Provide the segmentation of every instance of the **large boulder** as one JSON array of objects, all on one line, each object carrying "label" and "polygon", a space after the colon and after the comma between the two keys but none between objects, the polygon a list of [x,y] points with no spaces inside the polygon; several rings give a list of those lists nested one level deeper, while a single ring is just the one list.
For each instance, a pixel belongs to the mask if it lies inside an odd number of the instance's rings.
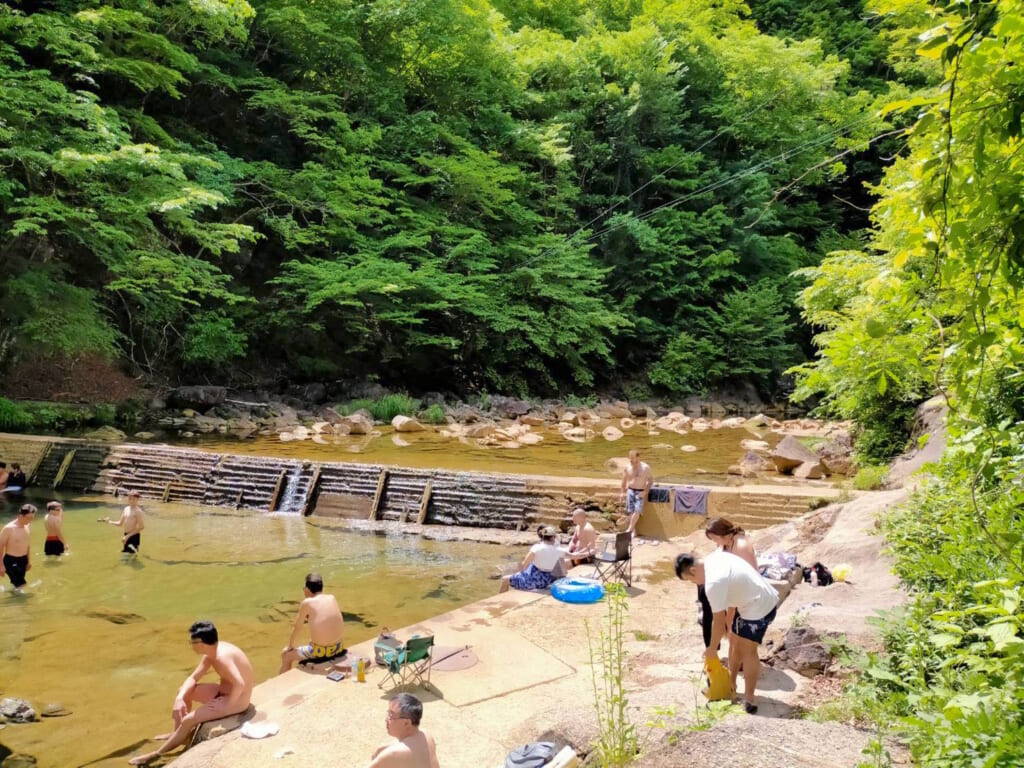
[{"label": "large boulder", "polygon": [[529,426],[534,426],[538,427],[543,426],[546,424],[545,418],[535,413],[531,413],[520,417],[519,418],[519,423]]},{"label": "large boulder", "polygon": [[83,435],[85,439],[106,442],[120,442],[127,439],[127,435],[123,432],[111,426],[104,426]]},{"label": "large boulder", "polygon": [[402,433],[407,432],[417,432],[424,431],[425,427],[416,420],[416,419],[401,415],[397,415],[393,418],[391,423],[396,432]]},{"label": "large boulder", "polygon": [[619,429],[613,426],[608,426],[601,432],[604,438],[609,441],[616,441],[624,436],[623,432]]},{"label": "large boulder", "polygon": [[771,457],[778,471],[785,474],[790,474],[799,466],[808,462],[818,463],[818,456],[791,435],[787,435],[775,448],[772,452]]},{"label": "large boulder", "polygon": [[180,408],[190,407],[195,408],[206,408],[222,404],[228,395],[225,387],[208,385],[178,387],[170,391],[168,400],[171,405]]},{"label": "large boulder", "polygon": [[628,403],[624,402],[617,402],[613,404],[603,404],[597,407],[596,413],[603,418],[608,419],[616,419],[628,417],[632,415]]},{"label": "large boulder", "polygon": [[37,719],[36,712],[27,701],[19,698],[8,697],[0,700],[0,720],[13,723],[24,723],[33,722]]},{"label": "large boulder", "polygon": [[528,414],[531,410],[531,405],[528,401],[510,397],[494,396],[490,398],[490,412],[495,416],[501,418],[512,419]]},{"label": "large boulder", "polygon": [[345,418],[344,424],[348,425],[350,434],[357,435],[369,435],[373,429],[373,422],[365,413],[357,412]]},{"label": "large boulder", "polygon": [[809,626],[788,627],[779,646],[771,649],[771,661],[774,667],[789,669],[807,677],[813,677],[824,672],[831,665],[832,657],[817,629]]},{"label": "large boulder", "polygon": [[815,460],[806,462],[797,467],[793,472],[793,476],[800,479],[821,479],[825,474],[825,470],[820,461]]},{"label": "large boulder", "polygon": [[496,424],[489,422],[473,423],[467,426],[463,433],[466,437],[475,438],[482,438],[491,435],[497,428]]},{"label": "large boulder", "polygon": [[823,466],[828,474],[848,475],[852,473],[854,460],[853,455],[854,449],[852,436],[846,429],[836,433],[832,440],[815,445],[814,450],[821,460]]}]

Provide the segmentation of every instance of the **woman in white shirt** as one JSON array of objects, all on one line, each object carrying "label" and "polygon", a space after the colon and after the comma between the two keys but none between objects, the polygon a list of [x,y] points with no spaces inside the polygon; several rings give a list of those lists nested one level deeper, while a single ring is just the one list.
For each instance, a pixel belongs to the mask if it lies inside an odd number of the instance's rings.
[{"label": "woman in white shirt", "polygon": [[539,542],[532,546],[524,559],[519,572],[512,575],[503,577],[499,592],[506,592],[510,587],[525,591],[546,589],[557,578],[556,571],[563,561],[566,552],[556,545],[557,530],[549,526],[540,526],[538,530]]}]

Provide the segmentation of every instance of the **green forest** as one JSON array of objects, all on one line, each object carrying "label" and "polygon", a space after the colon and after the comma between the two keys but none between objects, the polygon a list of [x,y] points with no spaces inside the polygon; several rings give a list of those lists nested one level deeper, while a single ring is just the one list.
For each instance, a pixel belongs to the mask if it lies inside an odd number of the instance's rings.
[{"label": "green forest", "polygon": [[776,0],[492,0],[196,0],[91,2],[33,0],[0,6],[0,366],[31,357],[100,354],[153,381],[375,379],[392,388],[541,395],[615,388],[629,396],[683,395],[743,382],[770,396],[792,386],[786,370],[812,357],[816,317],[803,316],[798,298],[827,253],[862,248],[881,172],[905,150],[908,116],[881,108],[939,82],[942,67],[913,53],[930,4]]}]

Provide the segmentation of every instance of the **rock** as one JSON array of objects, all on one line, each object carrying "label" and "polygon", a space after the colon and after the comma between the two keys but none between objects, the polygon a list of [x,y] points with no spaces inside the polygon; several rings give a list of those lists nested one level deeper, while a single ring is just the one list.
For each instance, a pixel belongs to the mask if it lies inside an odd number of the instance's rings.
[{"label": "rock", "polygon": [[712,418],[723,418],[728,415],[728,411],[721,403],[714,402],[707,404],[706,409],[707,415]]},{"label": "rock", "polygon": [[37,719],[35,711],[28,702],[22,699],[10,697],[0,700],[0,716],[8,722],[17,723],[24,723],[33,722]]},{"label": "rock", "polygon": [[684,444],[680,446],[680,450],[687,452],[695,452],[699,449],[697,447],[691,444]]},{"label": "rock", "polygon": [[371,419],[367,417],[364,413],[357,412],[345,418],[344,424],[348,425],[350,434],[357,435],[367,435],[371,433],[373,428],[373,423]]},{"label": "rock", "polygon": [[628,429],[635,427],[637,422],[633,419],[628,417],[620,418],[620,426],[623,430]]},{"label": "rock", "polygon": [[735,464],[729,466],[727,470],[727,474],[749,478],[756,477],[757,473],[741,464]]},{"label": "rock", "polygon": [[707,431],[710,427],[709,423],[704,418],[698,418],[693,421],[690,428],[694,431],[699,432]]},{"label": "rock", "polygon": [[141,440],[149,440],[155,438],[155,433],[146,431],[142,431],[134,434],[134,438]]},{"label": "rock", "polygon": [[278,437],[281,442],[290,442],[295,440],[295,436],[290,432],[288,431],[284,431],[279,433]]},{"label": "rock", "polygon": [[645,404],[637,403],[632,403],[629,405],[630,415],[639,418],[646,418],[648,409]]},{"label": "rock", "polygon": [[572,426],[579,426],[579,417],[574,411],[566,410],[559,416],[559,421],[566,423]]},{"label": "rock", "polygon": [[815,460],[806,462],[797,467],[792,473],[794,477],[802,479],[821,479],[824,475],[824,469],[820,461]]},{"label": "rock", "polygon": [[123,432],[111,426],[104,426],[83,435],[85,439],[107,442],[120,442],[127,439],[127,435]]},{"label": "rock", "polygon": [[622,438],[625,434],[620,430],[613,426],[607,426],[602,432],[602,436],[609,441],[614,441]]},{"label": "rock", "polygon": [[227,392],[226,388],[221,386],[200,385],[179,387],[171,390],[168,396],[169,403],[177,407],[205,408],[223,403],[226,398]]},{"label": "rock", "polygon": [[187,408],[182,411],[182,416],[188,419],[194,418],[198,416],[198,412],[189,408]]},{"label": "rock", "polygon": [[259,428],[257,424],[249,419],[244,418],[228,420],[226,424],[227,431],[239,439],[245,439],[250,437],[257,432]]},{"label": "rock", "polygon": [[397,415],[393,418],[391,423],[396,432],[402,433],[409,432],[420,432],[425,430],[425,427],[413,418],[401,415]]},{"label": "rock", "polygon": [[307,427],[303,426],[296,426],[292,431],[293,435],[296,440],[304,440],[308,439],[310,435],[310,431]]},{"label": "rock", "polygon": [[573,428],[566,430],[562,433],[565,438],[571,441],[578,442],[584,442],[593,438],[596,434],[593,430],[583,427],[573,427]]},{"label": "rock", "polygon": [[334,407],[326,407],[321,412],[322,419],[334,425],[344,422],[345,417],[338,412]]},{"label": "rock", "polygon": [[49,703],[44,706],[41,713],[41,717],[47,718],[56,717],[63,717],[68,716],[72,713],[59,703]]},{"label": "rock", "polygon": [[191,438],[195,437],[195,433],[191,431],[185,431],[181,433],[181,437],[186,438]]},{"label": "rock", "polygon": [[448,410],[448,415],[452,417],[457,423],[468,424],[486,420],[484,413],[479,409],[465,404],[461,404]]},{"label": "rock", "polygon": [[301,389],[300,396],[305,402],[318,404],[325,401],[327,394],[327,390],[325,385],[321,383],[310,383]]},{"label": "rock", "polygon": [[525,433],[518,438],[519,442],[524,445],[533,445],[541,443],[544,439],[543,436],[535,433]]},{"label": "rock", "polygon": [[769,445],[766,441],[758,440],[746,439],[741,441],[740,446],[744,449],[750,451],[766,451],[770,449]]},{"label": "rock", "polygon": [[730,417],[732,418],[727,418],[722,421],[720,426],[723,428],[738,428],[744,426],[746,420],[741,417]]},{"label": "rock", "polygon": [[772,452],[771,457],[778,471],[785,474],[789,474],[802,464],[809,462],[818,463],[818,457],[793,436],[787,435],[775,448]]},{"label": "rock", "polygon": [[324,421],[316,421],[310,427],[314,433],[319,434],[323,433],[326,434],[333,434],[333,426],[330,422]]},{"label": "rock", "polygon": [[766,458],[752,451],[748,451],[740,461],[740,465],[755,473],[760,472],[767,471],[773,468],[773,464]]},{"label": "rock", "polygon": [[601,417],[594,411],[590,410],[580,410],[577,414],[577,423],[581,426],[585,426],[594,425],[601,421]]},{"label": "rock", "polygon": [[490,412],[497,417],[502,418],[513,419],[528,414],[532,407],[530,403],[524,400],[508,397],[494,396],[490,398]]},{"label": "rock", "polygon": [[530,426],[545,426],[546,421],[543,417],[535,414],[529,414],[524,416],[520,416],[518,420],[522,424]]},{"label": "rock", "polygon": [[772,648],[770,658],[774,666],[789,669],[807,677],[813,677],[823,672],[831,663],[832,658],[819,633],[815,628],[808,626],[788,627],[778,648]]},{"label": "rock", "polygon": [[331,424],[332,432],[335,436],[345,436],[351,434],[351,425],[346,422]]},{"label": "rock", "polygon": [[466,437],[477,438],[485,437],[491,435],[497,428],[496,424],[489,422],[483,422],[470,425],[466,427],[464,434]]},{"label": "rock", "polygon": [[221,426],[226,429],[227,423],[225,420],[216,417],[202,416],[197,416],[192,419],[194,430],[204,434],[211,433],[215,431],[221,431]]},{"label": "rock", "polygon": [[35,768],[37,764],[36,758],[29,755],[19,753],[17,754],[12,754],[5,758],[0,764],[0,768]]},{"label": "rock", "polygon": [[[411,443],[401,437],[397,434],[392,434],[391,438],[393,444],[399,447],[407,447],[411,445]],[[316,437],[313,438],[316,439]]]},{"label": "rock", "polygon": [[762,413],[757,414],[757,415],[746,420],[745,426],[752,428],[756,428],[769,426],[769,419]]},{"label": "rock", "polygon": [[83,613],[86,617],[105,620],[116,625],[123,625],[133,623],[137,623],[145,621],[145,617],[138,614],[126,611],[121,611],[113,609],[100,608]]},{"label": "rock", "polygon": [[628,457],[614,457],[607,460],[604,464],[605,469],[611,474],[621,476],[630,463]]},{"label": "rock", "polygon": [[658,443],[651,446],[651,450],[673,450],[673,445],[666,443]]},{"label": "rock", "polygon": [[833,439],[814,446],[814,451],[820,458],[825,471],[829,474],[847,475],[853,472],[853,437],[848,431],[838,431]]},{"label": "rock", "polygon": [[603,418],[608,419],[614,419],[627,418],[632,415],[627,403],[617,403],[610,405],[601,405],[596,409],[596,413]]}]

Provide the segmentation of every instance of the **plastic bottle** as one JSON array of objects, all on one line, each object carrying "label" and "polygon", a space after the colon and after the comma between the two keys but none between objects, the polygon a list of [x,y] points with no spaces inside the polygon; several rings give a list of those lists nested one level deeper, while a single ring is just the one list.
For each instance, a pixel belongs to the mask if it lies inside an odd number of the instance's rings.
[{"label": "plastic bottle", "polygon": [[810,585],[816,587],[819,583],[817,570],[812,567],[810,575]]},{"label": "plastic bottle", "polygon": [[360,658],[357,663],[357,682],[365,682],[366,680],[365,669],[366,663],[364,659]]}]

